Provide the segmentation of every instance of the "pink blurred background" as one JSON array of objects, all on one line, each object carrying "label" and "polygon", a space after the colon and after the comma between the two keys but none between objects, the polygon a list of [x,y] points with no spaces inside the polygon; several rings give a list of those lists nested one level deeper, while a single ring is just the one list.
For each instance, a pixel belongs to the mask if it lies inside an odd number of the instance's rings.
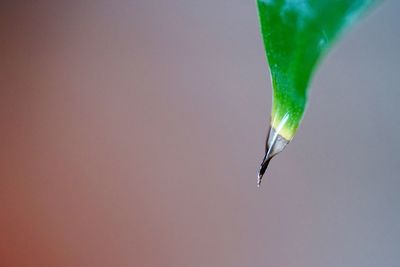
[{"label": "pink blurred background", "polygon": [[398,266],[400,241],[400,143],[399,92],[400,38],[398,13],[400,1],[387,0],[338,44],[321,67],[313,83],[310,107],[298,135],[286,150],[272,162],[261,189],[256,188],[256,175],[262,155],[269,114],[271,90],[261,41],[259,35],[255,1],[232,1],[134,0],[121,1],[0,1],[0,266],[147,266],[181,267],[214,266],[222,267],[263,266]]}]

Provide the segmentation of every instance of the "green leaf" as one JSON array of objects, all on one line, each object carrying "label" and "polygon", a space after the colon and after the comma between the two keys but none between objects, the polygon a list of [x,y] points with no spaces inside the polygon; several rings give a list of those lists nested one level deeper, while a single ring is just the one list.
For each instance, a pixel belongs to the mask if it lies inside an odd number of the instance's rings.
[{"label": "green leaf", "polygon": [[272,80],[273,92],[273,104],[271,118],[271,127],[285,139],[289,141],[293,138],[301,122],[306,107],[310,81],[318,64],[340,34],[357,20],[364,11],[375,1],[371,0],[257,0],[261,30]]}]

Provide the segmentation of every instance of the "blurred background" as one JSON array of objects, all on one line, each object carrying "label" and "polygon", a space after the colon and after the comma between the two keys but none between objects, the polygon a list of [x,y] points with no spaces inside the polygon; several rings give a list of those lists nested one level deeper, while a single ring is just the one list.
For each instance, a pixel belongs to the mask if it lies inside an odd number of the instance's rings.
[{"label": "blurred background", "polygon": [[256,187],[257,174],[263,151],[271,103],[271,87],[258,27],[257,13],[254,1],[237,0],[169,1],[156,0],[100,1],[0,1],[0,266],[110,266],[221,267],[294,266],[299,267],[322,266],[398,266],[400,261],[400,124],[399,109],[400,59],[399,0],[386,0],[343,38],[325,60],[313,81],[310,106],[296,138],[272,163],[260,189]]}]

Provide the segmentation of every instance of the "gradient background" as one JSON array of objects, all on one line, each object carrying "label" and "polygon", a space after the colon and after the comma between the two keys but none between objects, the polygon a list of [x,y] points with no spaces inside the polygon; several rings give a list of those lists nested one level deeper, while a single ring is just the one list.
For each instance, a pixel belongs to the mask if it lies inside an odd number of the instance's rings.
[{"label": "gradient background", "polygon": [[399,111],[400,57],[399,0],[387,0],[338,44],[321,67],[313,83],[311,104],[297,136],[288,148],[272,162],[261,189],[256,188],[256,174],[263,155],[264,142],[271,104],[271,88],[258,27],[254,0],[208,0],[198,1],[176,0],[133,0],[121,1],[0,1],[0,266],[95,266],[232,267],[255,266],[337,267],[400,266],[400,122]]}]

